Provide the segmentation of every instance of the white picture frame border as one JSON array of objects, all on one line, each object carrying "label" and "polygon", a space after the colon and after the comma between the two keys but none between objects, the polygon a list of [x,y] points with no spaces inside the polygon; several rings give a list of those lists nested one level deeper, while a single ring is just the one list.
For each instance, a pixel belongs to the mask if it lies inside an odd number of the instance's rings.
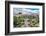
[{"label": "white picture frame border", "polygon": [[[32,5],[24,5],[14,4],[10,4],[10,32],[15,32],[26,31],[37,31],[42,30],[42,26],[43,28],[42,23],[42,6]],[[39,8],[40,13],[39,16],[40,19],[38,20],[40,21],[39,24],[40,27],[25,27],[21,28],[20,26],[20,28],[16,28],[16,26],[14,29],[13,24],[13,8],[35,8],[33,7],[38,8]]]}]

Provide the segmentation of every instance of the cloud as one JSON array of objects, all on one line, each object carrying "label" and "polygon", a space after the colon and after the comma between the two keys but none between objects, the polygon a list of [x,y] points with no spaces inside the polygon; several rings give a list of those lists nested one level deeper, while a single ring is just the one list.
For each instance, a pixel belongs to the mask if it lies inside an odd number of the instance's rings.
[{"label": "cloud", "polygon": [[14,8],[13,10],[13,14],[16,14],[20,12],[24,14],[28,13],[27,14],[35,13],[39,13],[39,9],[37,8]]}]

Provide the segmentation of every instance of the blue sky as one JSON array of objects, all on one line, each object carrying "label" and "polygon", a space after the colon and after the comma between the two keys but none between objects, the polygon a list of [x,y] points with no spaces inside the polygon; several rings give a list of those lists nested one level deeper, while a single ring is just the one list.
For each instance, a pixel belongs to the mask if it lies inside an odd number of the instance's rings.
[{"label": "blue sky", "polygon": [[13,11],[14,15],[16,13],[22,12],[23,13],[32,13],[30,12],[35,13],[39,13],[39,8],[14,8]]},{"label": "blue sky", "polygon": [[39,8],[26,8],[24,9],[35,10],[39,10]]}]

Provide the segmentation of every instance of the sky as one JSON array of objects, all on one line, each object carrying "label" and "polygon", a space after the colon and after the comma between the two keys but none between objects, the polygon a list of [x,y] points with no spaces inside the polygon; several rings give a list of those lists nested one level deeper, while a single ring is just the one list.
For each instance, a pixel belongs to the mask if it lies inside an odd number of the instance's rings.
[{"label": "sky", "polygon": [[21,13],[26,14],[27,13],[28,14],[35,13],[39,13],[39,8],[13,8],[13,14],[18,14],[16,13],[23,12]]}]

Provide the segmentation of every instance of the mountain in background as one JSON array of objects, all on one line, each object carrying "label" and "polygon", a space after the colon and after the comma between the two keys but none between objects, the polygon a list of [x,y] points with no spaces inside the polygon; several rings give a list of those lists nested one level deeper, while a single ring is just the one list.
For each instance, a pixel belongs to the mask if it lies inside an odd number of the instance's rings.
[{"label": "mountain in background", "polygon": [[37,9],[32,9],[32,10],[25,8],[27,9],[23,9],[19,10],[20,9],[15,9],[13,10],[13,14],[14,16],[19,14],[20,13],[22,15],[39,15],[39,10],[38,9],[36,10]]}]

